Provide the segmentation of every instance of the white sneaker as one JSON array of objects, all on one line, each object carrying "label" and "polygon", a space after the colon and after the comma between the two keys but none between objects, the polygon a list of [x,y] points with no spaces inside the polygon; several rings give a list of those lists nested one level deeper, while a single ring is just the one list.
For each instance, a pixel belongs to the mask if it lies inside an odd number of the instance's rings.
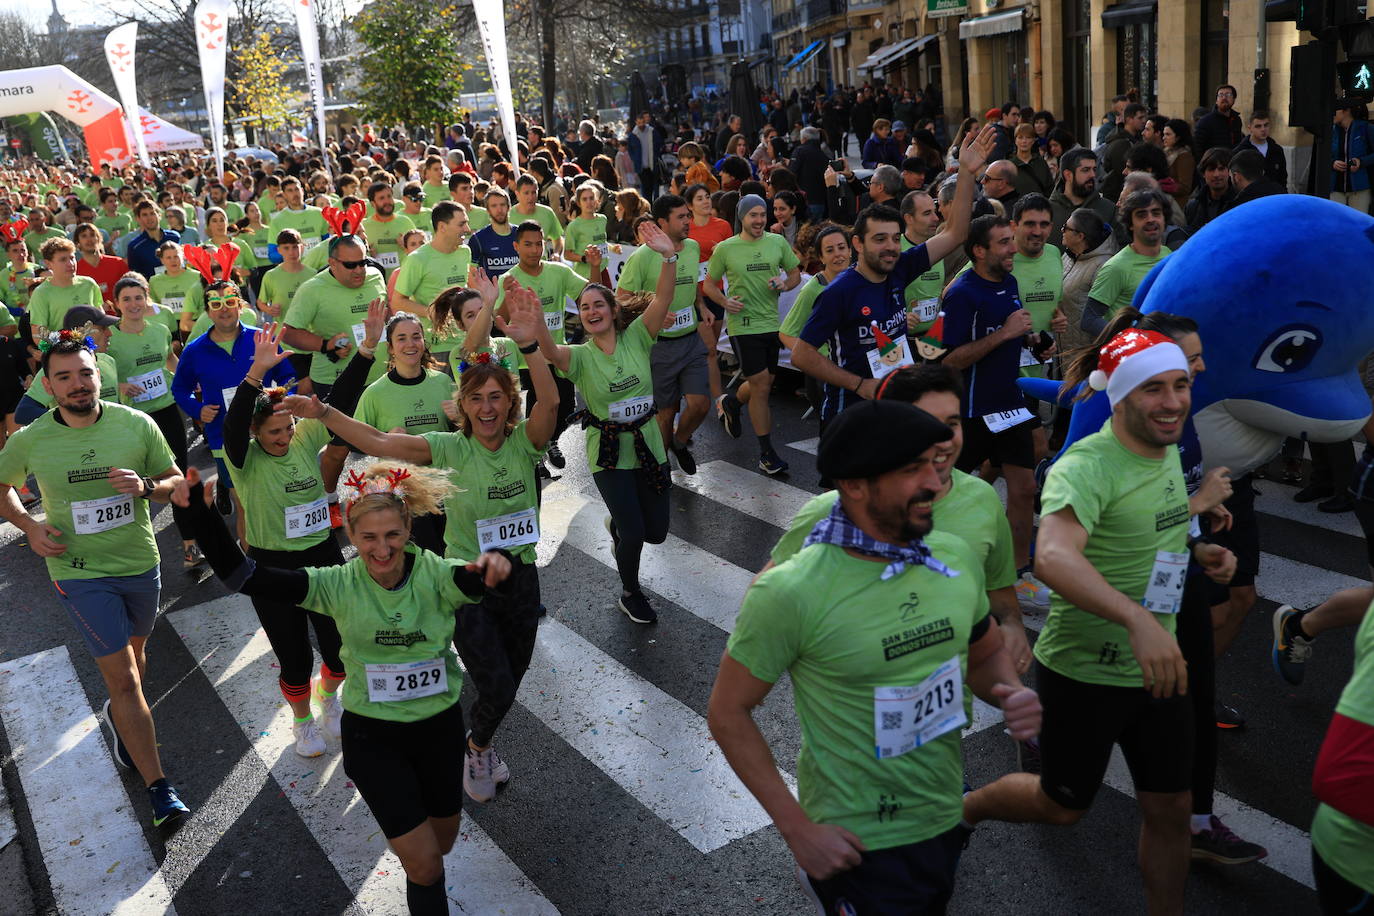
[{"label": "white sneaker", "polygon": [[311,718],[303,722],[293,724],[292,728],[295,739],[295,751],[299,756],[310,758],[321,756],[326,750],[325,742],[320,733],[319,726],[315,719]]},{"label": "white sneaker", "polygon": [[1022,574],[1015,585],[1015,591],[1019,600],[1028,603],[1037,608],[1046,608],[1050,606],[1052,590],[1028,571]]},{"label": "white sneaker", "polygon": [[323,690],[322,681],[316,681],[314,689],[315,696],[319,702],[326,732],[333,738],[338,739],[341,735],[341,718],[343,710],[337,689],[334,693],[328,693]]},{"label": "white sneaker", "polygon": [[465,762],[463,778],[463,790],[475,802],[484,803],[491,801],[496,796],[496,782],[491,771],[490,748],[481,752],[475,751],[469,745],[465,752]]},{"label": "white sneaker", "polygon": [[488,748],[486,752],[489,758],[489,767],[493,782],[498,785],[509,783],[511,776],[509,768],[503,759],[498,755],[493,746]]}]

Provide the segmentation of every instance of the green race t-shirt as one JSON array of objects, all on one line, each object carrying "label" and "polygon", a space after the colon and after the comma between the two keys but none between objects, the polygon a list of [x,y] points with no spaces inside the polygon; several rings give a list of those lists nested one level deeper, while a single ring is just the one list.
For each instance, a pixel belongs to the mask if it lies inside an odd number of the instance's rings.
[{"label": "green race t-shirt", "polygon": [[[538,496],[535,467],[543,452],[534,448],[528,437],[525,421],[521,421],[496,451],[489,450],[476,439],[461,432],[431,432],[422,436],[430,445],[432,466],[452,468],[450,478],[460,491],[445,500],[446,525],[445,532],[445,556],[468,561],[496,545],[501,537],[529,533],[537,536]],[[530,543],[506,547],[514,556],[530,564],[536,561],[536,545]],[[534,530],[520,525],[524,520],[516,514],[533,512]],[[479,535],[487,535],[483,545],[479,545]]]},{"label": "green race t-shirt", "polygon": [[1041,255],[1035,259],[1028,258],[1017,251],[1014,256],[1013,275],[1017,282],[1023,307],[1031,314],[1033,331],[1046,331],[1062,296],[1063,286],[1063,264],[1060,250],[1054,245],[1046,244]]},{"label": "green race t-shirt", "polygon": [[[307,568],[310,582],[307,596],[300,606],[334,617],[342,642],[341,659],[350,674],[343,687],[342,704],[348,712],[394,722],[418,721],[438,714],[458,702],[463,677],[452,643],[456,613],[464,613],[460,605],[476,602],[481,596],[471,597],[462,592],[453,580],[453,570],[468,563],[469,559],[446,559],[408,543],[404,550],[415,559],[409,575],[394,591],[383,588],[370,577],[363,562],[356,558],[341,566]],[[371,664],[395,665],[441,659],[447,687],[440,693],[411,699],[375,702],[369,698],[369,683],[375,675],[366,669]]]},{"label": "green race t-shirt", "polygon": [[563,228],[555,212],[548,206],[536,203],[534,214],[525,214],[513,207],[509,215],[509,222],[512,227],[518,226],[522,222],[531,219],[539,223],[542,229],[545,242],[545,258],[551,256],[553,242],[563,236]]},{"label": "green race t-shirt", "polygon": [[389,372],[370,384],[361,395],[353,415],[355,419],[384,432],[398,428],[405,433],[416,436],[435,431],[446,432],[452,428],[442,408],[442,403],[455,397],[455,381],[442,372],[427,368],[417,379],[406,379]]},{"label": "green race t-shirt", "polygon": [[[974,557],[980,562],[987,588],[991,591],[1015,584],[1017,576],[1012,547],[1010,526],[996,491],[983,480],[956,469],[952,472],[950,489],[932,506],[932,522],[934,530],[959,537],[972,549]],[[830,490],[812,498],[798,512],[771,552],[774,565],[780,565],[796,555],[817,523],[829,515],[838,499],[838,491]]]},{"label": "green race t-shirt", "polygon": [[[1169,448],[1164,459],[1152,460],[1128,450],[1115,436],[1109,419],[1100,431],[1078,441],[1052,466],[1042,493],[1042,516],[1070,507],[1089,536],[1083,555],[1111,586],[1135,602],[1142,602],[1160,551],[1185,553],[1190,520],[1186,487],[1177,448]],[[1055,592],[1047,620],[1035,647],[1035,655],[1043,664],[1065,677],[1099,685],[1141,687],[1142,675],[1125,627],[1073,606]],[[1158,613],[1154,617],[1168,633],[1175,633],[1175,614]]]},{"label": "green race t-shirt", "polygon": [[[573,382],[586,401],[588,410],[602,420],[631,421],[654,409],[650,354],[654,342],[639,316],[618,336],[614,354],[607,355],[591,340],[571,347],[570,365],[565,375]],[[639,429],[658,463],[667,462],[658,422],[651,420]],[[632,433],[621,433],[617,469],[629,469],[641,466],[634,450]],[[601,432],[590,424],[585,430],[587,460],[593,472],[604,469],[598,463]]]},{"label": "green race t-shirt", "polygon": [[[96,352],[96,358],[101,384],[99,395],[100,400],[118,404],[123,402],[118,386],[119,380],[118,366],[114,357],[106,352]],[[40,367],[33,377],[25,394],[46,408],[55,407],[55,400],[44,388],[42,383],[45,373]]]},{"label": "green race t-shirt", "polygon": [[[1349,882],[1363,889],[1374,889],[1374,827],[1321,802],[1314,817],[1311,832],[1313,846],[1327,864]],[[1374,608],[1367,610],[1355,638],[1355,656],[1354,671],[1343,691],[1336,707],[1336,713],[1374,727]]]},{"label": "green race t-shirt", "polygon": [[143,412],[105,401],[95,425],[73,429],[58,421],[54,410],[46,413],[10,437],[0,456],[0,482],[19,488],[32,472],[43,494],[48,524],[63,533],[57,540],[68,548],[62,555],[46,558],[48,574],[55,581],[141,575],[159,564],[159,558],[146,499],[116,492],[107,478],[110,469],[120,468],[153,478],[174,466],[173,456],[155,422]]},{"label": "green race t-shirt", "polygon": [[[698,292],[697,285],[700,267],[700,246],[695,240],[685,239],[676,264],[673,299],[669,307],[674,319],[673,327],[659,332],[659,340],[680,338],[696,332],[698,322],[696,306]],[[640,246],[625,262],[618,283],[618,290],[652,293],[656,288],[662,265],[662,256],[647,246]]]},{"label": "green race t-shirt", "polygon": [[383,221],[372,215],[362,220],[362,229],[378,261],[389,271],[399,269],[403,259],[400,243],[400,237],[407,232],[417,228],[407,216],[393,213],[392,219]]},{"label": "green race t-shirt", "polygon": [[[950,830],[960,821],[963,771],[959,724],[904,753],[879,757],[877,748],[892,746],[878,731],[879,722],[894,725],[902,705],[879,700],[886,688],[916,688],[949,662],[957,669],[959,683],[966,679],[968,647],[973,628],[987,616],[989,606],[980,569],[967,544],[947,533],[934,531],[924,540],[935,556],[960,575],[950,578],[922,566],[911,566],[889,580],[880,580],[885,564],[851,557],[840,547],[822,544],[808,546],[785,564],[763,573],[747,591],[726,651],[756,678],[773,684],[785,671],[790,674],[802,737],[797,773],[800,803],[812,821],[839,825],[855,833],[871,851],[918,842]],[[962,689],[937,692],[938,709],[962,708]]]},{"label": "green race t-shirt", "polygon": [[163,307],[179,317],[183,312],[196,318],[205,313],[204,287],[202,281],[202,277],[198,271],[184,269],[176,276],[166,273],[156,274],[149,279],[150,296]]},{"label": "green race t-shirt", "polygon": [[[923,273],[910,282],[904,291],[904,297],[908,311],[916,313],[921,319],[914,330],[909,330],[909,336],[920,337],[934,322],[934,318],[938,315],[940,302],[945,284],[945,271],[943,259],[933,264],[929,270]],[[915,246],[904,233],[901,237],[901,248],[903,252]]]},{"label": "green race t-shirt", "polygon": [[[800,337],[801,332],[814,310],[815,303],[824,288],[826,281],[824,274],[815,274],[803,284],[780,327],[780,333],[796,338]],[[829,353],[828,344],[824,344],[817,349],[821,355],[828,357]]]},{"label": "green race t-shirt", "polygon": [[246,536],[249,545],[262,550],[283,551],[301,551],[320,543],[331,535],[328,519],[327,497],[320,475],[319,451],[330,441],[330,433],[319,420],[303,419],[296,422],[295,431],[284,455],[274,456],[266,452],[255,439],[250,441],[242,468],[225,458],[225,463],[244,507]]},{"label": "green race t-shirt", "polygon": [[130,405],[148,414],[174,404],[171,388],[173,373],[164,368],[171,349],[171,335],[166,326],[158,322],[145,320],[144,329],[138,334],[125,333],[119,325],[112,328],[108,349],[117,366],[117,382],[135,384],[143,390],[143,400],[135,398]]},{"label": "green race t-shirt", "polygon": [[49,227],[42,231],[30,230],[25,232],[23,238],[30,252],[30,256],[36,259],[41,258],[41,246],[48,238],[66,238],[64,230],[54,227]]},{"label": "green race t-shirt", "polygon": [[70,287],[59,287],[50,281],[43,282],[34,289],[30,297],[28,307],[32,328],[44,328],[51,332],[61,330],[63,320],[68,310],[77,305],[88,305],[103,311],[102,297],[99,285],[91,277],[75,276]]},{"label": "green race t-shirt", "polygon": [[306,206],[300,210],[285,209],[272,213],[271,222],[272,230],[277,233],[286,228],[296,229],[301,235],[307,251],[319,243],[330,230],[321,209],[311,206]]},{"label": "green race t-shirt", "polygon": [[[317,274],[305,268],[294,272],[286,271],[283,265],[278,265],[265,272],[262,279],[258,301],[280,306],[280,321],[289,313],[289,306],[300,286]],[[301,349],[283,345],[283,349],[288,352],[299,353]]]},{"label": "green race t-shirt", "polygon": [[1116,253],[1100,268],[1089,291],[1089,297],[1109,306],[1108,318],[1122,308],[1130,305],[1138,287],[1148,272],[1160,261],[1172,252],[1167,246],[1161,246],[1159,256],[1149,257],[1138,254],[1128,245]]},{"label": "green race t-shirt", "polygon": [[109,234],[111,238],[131,233],[133,229],[131,218],[117,211],[113,216],[104,214],[103,211],[93,222],[98,228]]},{"label": "green race t-shirt", "polygon": [[[605,215],[598,213],[589,218],[578,217],[569,221],[566,228],[565,251],[582,255],[590,244],[600,247],[603,263],[608,254],[607,219]],[[590,279],[590,268],[585,262],[579,261],[572,264],[574,270],[585,279]]]},{"label": "green race t-shirt", "polygon": [[460,245],[452,252],[444,253],[433,247],[433,243],[426,243],[403,259],[395,283],[395,292],[420,304],[421,310],[418,316],[428,335],[431,349],[437,352],[448,352],[456,346],[452,336],[441,338],[433,334],[428,310],[440,293],[454,286],[465,286],[473,252],[465,245]]},{"label": "green race t-shirt", "polygon": [[[565,344],[566,299],[576,300],[588,282],[575,273],[569,265],[560,262],[542,261],[539,276],[531,276],[518,264],[510,269],[506,275],[514,278],[517,283],[536,292],[540,299],[546,323],[555,344]],[[499,309],[504,301],[504,288],[502,285],[495,307]],[[517,369],[524,369],[527,365],[523,357],[517,353]]]},{"label": "green race t-shirt", "polygon": [[491,224],[491,221],[486,209],[480,206],[474,204],[466,207],[468,213],[470,230],[474,233]]},{"label": "green race t-shirt", "polygon": [[738,314],[726,312],[727,329],[730,336],[776,332],[780,326],[778,311],[778,292],[769,287],[768,281],[800,265],[797,256],[783,236],[766,231],[758,240],[751,240],[740,234],[720,242],[713,251],[709,261],[708,278],[713,281],[725,277],[728,284],[727,295],[744,303],[744,307]]},{"label": "green race t-shirt", "polygon": [[17,268],[11,261],[0,273],[0,296],[6,305],[12,308],[27,309],[30,294],[28,285],[25,281],[33,278],[35,274],[35,267],[31,263],[22,269]]},{"label": "green race t-shirt", "polygon": [[[386,300],[385,282],[380,271],[369,267],[361,286],[354,289],[347,288],[328,271],[321,272],[299,286],[284,321],[291,327],[307,330],[321,337],[331,338],[347,333],[355,347],[362,340],[369,303],[374,299]],[[317,383],[332,385],[346,364],[344,359],[332,362],[320,352],[312,356],[310,378]],[[385,341],[380,341],[375,352],[375,363],[367,378],[369,383],[384,374],[388,357]]]}]

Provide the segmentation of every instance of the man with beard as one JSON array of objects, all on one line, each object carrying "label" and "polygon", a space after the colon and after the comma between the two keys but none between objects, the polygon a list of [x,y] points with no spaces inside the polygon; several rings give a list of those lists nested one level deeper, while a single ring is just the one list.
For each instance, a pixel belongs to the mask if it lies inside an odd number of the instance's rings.
[{"label": "man with beard", "polygon": [[1104,346],[1089,383],[1107,392],[1113,415],[1104,429],[1075,443],[1049,472],[1043,494],[1036,570],[1055,591],[1050,613],[1034,649],[1037,686],[1044,699],[1040,774],[1012,773],[966,796],[963,819],[972,826],[985,819],[1071,825],[1085,814],[1104,778],[1114,745],[1120,745],[1130,769],[1142,815],[1139,858],[1150,913],[1183,913],[1190,844],[1192,716],[1187,667],[1174,634],[1190,555],[1214,581],[1226,583],[1235,569],[1235,557],[1223,547],[1190,537],[1188,495],[1177,446],[1192,402],[1187,359],[1180,346],[1157,332],[1128,328]]},{"label": "man with beard", "polygon": [[1091,149],[1077,148],[1064,153],[1061,159],[1061,182],[1050,198],[1052,213],[1052,227],[1047,242],[1062,249],[1062,232],[1069,215],[1076,209],[1087,208],[1098,214],[1105,223],[1110,224],[1115,217],[1115,207],[1097,192],[1097,156]]},{"label": "man with beard", "polygon": [[[796,860],[802,886],[824,912],[942,912],[953,891],[955,871],[967,834],[959,820],[963,773],[959,728],[967,722],[963,687],[1002,709],[1012,736],[1037,733],[1041,714],[1036,693],[1022,686],[988,606],[981,565],[962,538],[932,528],[932,505],[942,484],[935,465],[941,445],[953,437],[948,425],[906,402],[879,399],[844,411],[822,435],[817,467],[837,483],[838,502],[808,535],[800,553],[760,575],[747,591],[717,675],[708,710],[708,726],[737,775],[772,818]],[[803,739],[795,799],[751,715],[784,671],[790,674]]]},{"label": "man with beard", "polygon": [[1084,308],[1082,328],[1094,335],[1101,332],[1107,322],[1119,309],[1130,305],[1139,285],[1154,266],[1172,252],[1164,243],[1165,213],[1169,212],[1169,201],[1160,191],[1142,190],[1130,194],[1120,206],[1120,221],[1131,233],[1131,242],[1106,262],[1096,275]]},{"label": "man with beard", "polygon": [[[54,333],[42,354],[43,386],[58,406],[10,437],[0,456],[0,516],[22,530],[32,551],[44,559],[57,596],[94,658],[109,692],[102,716],[111,736],[115,760],[124,768],[136,768],[148,789],[155,827],[178,821],[189,812],[163,774],[152,715],[142,689],[146,668],[145,644],[156,620],[160,595],[159,558],[147,501],[189,505],[186,484],[156,423],[145,413],[98,398],[102,378],[89,339],[79,330]],[[27,513],[14,491],[33,473],[41,490],[46,517],[42,522]],[[101,312],[90,308],[89,320],[101,320]]]},{"label": "man with beard", "polygon": [[361,229],[369,244],[370,252],[383,267],[388,275],[401,266],[402,250],[400,239],[406,232],[418,228],[429,228],[416,226],[410,218],[395,212],[394,190],[388,182],[374,182],[368,187],[369,215],[361,221]]},{"label": "man with beard", "polygon": [[101,296],[109,312],[113,310],[115,284],[129,269],[129,265],[124,259],[105,253],[100,230],[93,223],[83,222],[76,226],[73,237],[77,247],[76,275],[92,278],[100,288]]},{"label": "man with beard", "polygon": [[293,176],[286,179],[280,184],[285,203],[285,208],[272,214],[270,223],[274,232],[287,228],[295,229],[301,234],[304,251],[308,253],[310,249],[318,245],[330,230],[323,216],[322,209],[305,204],[303,190],[299,179]]},{"label": "man with beard", "polygon": [[489,224],[472,235],[468,241],[468,246],[472,251],[472,262],[494,279],[519,263],[520,259],[515,247],[515,234],[509,222],[511,204],[508,192],[494,184],[487,192],[484,201]]}]

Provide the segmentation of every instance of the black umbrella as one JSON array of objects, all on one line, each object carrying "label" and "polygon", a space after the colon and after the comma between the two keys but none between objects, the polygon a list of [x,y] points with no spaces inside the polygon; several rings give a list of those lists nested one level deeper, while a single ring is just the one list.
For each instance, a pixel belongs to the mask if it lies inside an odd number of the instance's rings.
[{"label": "black umbrella", "polygon": [[753,80],[750,64],[742,60],[732,64],[730,87],[731,112],[739,115],[742,121],[742,133],[752,141],[756,140],[765,123],[759,102],[759,94]]},{"label": "black umbrella", "polygon": [[629,113],[632,121],[640,114],[650,112],[648,93],[641,73],[637,70],[632,73],[630,85]]}]

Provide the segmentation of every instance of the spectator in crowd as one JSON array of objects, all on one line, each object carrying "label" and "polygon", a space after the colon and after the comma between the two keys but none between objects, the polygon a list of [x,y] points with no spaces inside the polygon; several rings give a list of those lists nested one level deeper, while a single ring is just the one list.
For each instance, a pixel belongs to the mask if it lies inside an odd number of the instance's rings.
[{"label": "spectator in crowd", "polygon": [[1336,103],[1333,119],[1331,179],[1330,199],[1343,203],[1363,213],[1368,213],[1370,208],[1370,184],[1369,169],[1374,166],[1374,134],[1368,120],[1355,117],[1355,99],[1343,98]]},{"label": "spectator in crowd", "polygon": [[1170,119],[1161,131],[1162,143],[1169,167],[1169,174],[1174,180],[1177,186],[1173,193],[1175,200],[1185,208],[1194,188],[1197,164],[1192,145],[1192,132],[1187,122],[1181,119]]},{"label": "spectator in crowd", "polygon": [[1194,134],[1197,148],[1205,150],[1221,147],[1231,151],[1243,140],[1242,122],[1240,116],[1234,109],[1237,93],[1235,88],[1227,83],[1217,87],[1215,107],[1198,121]]},{"label": "spectator in crowd", "polygon": [[1193,234],[1230,207],[1235,201],[1235,189],[1231,186],[1229,168],[1232,150],[1228,147],[1213,147],[1204,153],[1199,168],[1203,179],[1185,208],[1188,230]]},{"label": "spectator in crowd", "polygon": [[1256,109],[1250,116],[1249,122],[1250,134],[1235,147],[1236,152],[1247,149],[1251,149],[1259,153],[1264,161],[1264,177],[1286,191],[1288,187],[1288,176],[1286,160],[1283,149],[1280,145],[1270,140],[1271,121],[1269,112],[1264,109]]}]

